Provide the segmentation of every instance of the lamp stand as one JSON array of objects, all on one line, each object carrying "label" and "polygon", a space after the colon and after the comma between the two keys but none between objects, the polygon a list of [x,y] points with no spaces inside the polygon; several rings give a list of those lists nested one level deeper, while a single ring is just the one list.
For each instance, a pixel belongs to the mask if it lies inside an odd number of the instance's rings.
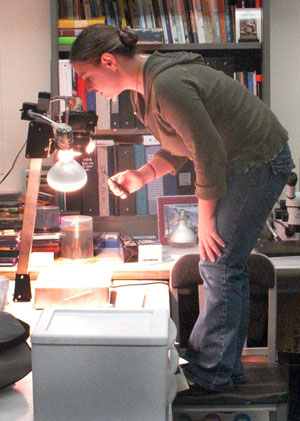
[{"label": "lamp stand", "polygon": [[15,279],[15,287],[13,301],[30,301],[32,296],[31,293],[30,276],[28,272],[29,261],[32,247],[33,236],[35,224],[37,204],[42,164],[42,159],[38,158],[32,158],[30,161],[29,175],[28,180],[23,222],[22,224],[21,239],[18,264]]}]

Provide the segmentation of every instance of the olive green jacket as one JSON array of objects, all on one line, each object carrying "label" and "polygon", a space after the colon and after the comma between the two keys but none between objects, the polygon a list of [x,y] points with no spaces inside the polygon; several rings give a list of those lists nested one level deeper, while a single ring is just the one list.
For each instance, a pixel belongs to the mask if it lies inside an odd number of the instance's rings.
[{"label": "olive green jacket", "polygon": [[226,177],[229,172],[236,173],[245,171],[253,165],[260,166],[274,157],[282,148],[288,138],[288,134],[268,107],[245,87],[222,72],[213,69],[205,65],[201,56],[197,54],[184,52],[168,53],[154,52],[145,63],[143,72],[144,84],[144,97],[134,91],[132,95],[133,108],[136,114],[150,130],[163,147],[158,154],[172,164],[175,173],[188,158],[194,162],[196,177],[195,193],[197,197],[208,200],[220,198],[226,191]]}]

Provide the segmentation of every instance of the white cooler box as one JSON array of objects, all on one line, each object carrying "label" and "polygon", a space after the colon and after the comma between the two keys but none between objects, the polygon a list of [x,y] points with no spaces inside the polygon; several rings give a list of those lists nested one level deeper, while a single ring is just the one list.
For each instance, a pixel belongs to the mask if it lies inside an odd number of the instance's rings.
[{"label": "white cooler box", "polygon": [[176,382],[174,374],[177,367],[176,354],[172,345],[176,337],[176,328],[165,309],[143,309],[139,310],[68,308],[48,308],[43,311],[31,337],[32,348],[33,397],[35,421],[95,421],[166,421],[169,403],[173,400],[176,394]]}]

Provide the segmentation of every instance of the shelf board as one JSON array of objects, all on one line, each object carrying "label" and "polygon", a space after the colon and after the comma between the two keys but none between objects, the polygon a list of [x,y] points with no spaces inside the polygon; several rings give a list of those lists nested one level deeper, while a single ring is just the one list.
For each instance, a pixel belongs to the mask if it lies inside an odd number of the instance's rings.
[{"label": "shelf board", "polygon": [[96,140],[113,140],[116,144],[120,143],[139,144],[143,144],[143,136],[151,134],[148,129],[142,129],[136,128],[128,129],[113,129],[101,130],[97,130],[95,135],[92,137]]},{"label": "shelf board", "polygon": [[[182,50],[197,51],[222,50],[261,50],[263,44],[256,42],[244,42],[242,43],[205,43],[199,44],[195,43],[179,44],[165,44],[153,43],[137,44],[137,51],[153,51],[157,50],[164,51],[178,51]],[[71,50],[71,45],[59,45],[58,48],[59,52],[67,52]]]}]

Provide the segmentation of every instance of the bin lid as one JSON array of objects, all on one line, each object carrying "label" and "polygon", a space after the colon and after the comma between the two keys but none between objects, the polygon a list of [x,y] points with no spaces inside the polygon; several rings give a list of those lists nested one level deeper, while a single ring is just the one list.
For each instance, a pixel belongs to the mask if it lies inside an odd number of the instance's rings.
[{"label": "bin lid", "polygon": [[66,345],[70,344],[75,345],[118,345],[161,346],[169,343],[169,333],[173,335],[169,328],[169,315],[167,309],[139,309],[135,310],[108,308],[58,308],[51,307],[44,309],[36,326],[31,336],[32,344]]}]

